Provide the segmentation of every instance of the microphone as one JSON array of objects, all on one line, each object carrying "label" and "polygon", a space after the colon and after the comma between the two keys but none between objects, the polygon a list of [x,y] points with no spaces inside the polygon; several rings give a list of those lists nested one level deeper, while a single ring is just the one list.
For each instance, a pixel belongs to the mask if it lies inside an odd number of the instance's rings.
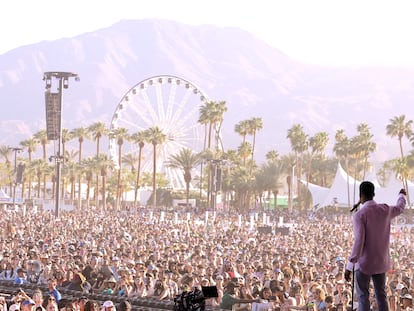
[{"label": "microphone", "polygon": [[350,211],[351,213],[357,210],[359,206],[361,203],[359,200],[353,207]]}]

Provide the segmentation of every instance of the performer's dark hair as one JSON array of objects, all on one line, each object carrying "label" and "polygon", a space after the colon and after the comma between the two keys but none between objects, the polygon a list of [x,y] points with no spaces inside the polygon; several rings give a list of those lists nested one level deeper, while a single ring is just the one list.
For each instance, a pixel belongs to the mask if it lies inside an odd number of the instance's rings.
[{"label": "performer's dark hair", "polygon": [[371,198],[375,196],[375,188],[374,184],[368,181],[363,181],[360,185],[359,190],[360,188],[360,196],[363,195],[368,198]]}]

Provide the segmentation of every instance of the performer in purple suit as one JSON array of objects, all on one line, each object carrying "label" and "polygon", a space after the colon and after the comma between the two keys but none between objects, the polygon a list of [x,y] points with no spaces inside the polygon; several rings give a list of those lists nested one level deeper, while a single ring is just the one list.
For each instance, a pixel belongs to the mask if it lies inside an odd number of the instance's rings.
[{"label": "performer in purple suit", "polygon": [[359,189],[360,193],[360,201],[357,205],[362,204],[361,208],[353,215],[354,242],[345,273],[345,280],[351,281],[351,273],[354,268],[355,274],[356,289],[358,300],[358,311],[370,311],[369,292],[369,288],[370,280],[373,280],[375,295],[379,311],[389,311],[385,284],[386,282],[386,272],[390,269],[391,265],[389,250],[391,220],[403,212],[406,205],[405,190],[401,189],[395,206],[389,206],[386,204],[379,204],[374,201],[375,189],[374,184],[368,181],[364,181],[360,185]]}]

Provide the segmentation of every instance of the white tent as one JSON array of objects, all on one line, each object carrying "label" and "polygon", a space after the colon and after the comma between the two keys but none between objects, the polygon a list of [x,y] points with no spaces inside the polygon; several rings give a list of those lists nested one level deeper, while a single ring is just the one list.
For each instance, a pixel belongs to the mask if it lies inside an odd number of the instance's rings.
[{"label": "white tent", "polygon": [[[324,201],[328,194],[330,189],[328,188],[317,185],[316,184],[308,183],[308,189],[311,194],[314,208],[319,208]],[[307,182],[303,180],[300,180],[301,183],[306,186]]]},{"label": "white tent", "polygon": [[[312,195],[313,207],[317,209],[328,206],[348,207],[353,205],[354,197],[354,185],[355,183],[355,193],[358,194],[359,184],[360,182],[349,176],[347,176],[346,172],[342,168],[340,164],[338,164],[337,172],[332,185],[330,188],[320,186],[312,183],[308,183],[308,189]],[[301,179],[301,183],[306,186],[306,181],[302,180]],[[349,190],[349,203],[348,205],[348,188]],[[349,180],[349,186],[347,185]],[[356,196],[356,202],[358,199]]]},{"label": "white tent", "polygon": [[[396,203],[398,193],[404,186],[403,181],[398,179],[394,177],[392,177],[390,181],[387,183],[387,187],[379,188],[375,190],[375,197],[374,199],[378,202],[383,202],[388,204],[392,204]],[[410,198],[410,202],[412,200],[414,193],[414,185],[412,182],[408,181],[408,190]]]},{"label": "white tent", "polygon": [[[359,186],[361,182],[348,175],[338,162],[337,171],[332,186],[328,188],[309,183],[308,188],[312,196],[313,204],[314,207],[319,208],[336,205],[339,207],[352,207],[359,199]],[[374,170],[366,176],[365,180],[371,181],[375,186],[375,200],[380,203],[394,204],[396,202],[398,193],[403,186],[402,181],[393,177],[386,187],[381,187],[377,179]],[[408,190],[410,198],[414,198],[414,183],[408,181]],[[300,180],[305,186],[307,181]],[[348,201],[348,190],[349,192],[349,204]]]},{"label": "white tent", "polygon": [[0,203],[8,203],[10,200],[10,196],[6,194],[4,190],[2,189],[0,189]]}]

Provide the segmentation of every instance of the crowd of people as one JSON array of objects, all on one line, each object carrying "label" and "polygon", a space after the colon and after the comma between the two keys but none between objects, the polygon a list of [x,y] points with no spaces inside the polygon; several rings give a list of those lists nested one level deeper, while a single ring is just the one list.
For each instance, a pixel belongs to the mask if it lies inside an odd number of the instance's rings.
[{"label": "crowd of people", "polygon": [[[110,299],[101,304],[88,298],[88,294],[99,293],[125,298],[126,302],[138,298],[147,298],[173,301],[183,293],[211,286],[217,289],[217,297],[206,298],[205,304],[222,309],[242,311],[277,310],[306,310],[319,311],[350,310],[357,305],[352,299],[356,300],[351,284],[344,279],[344,266],[349,256],[353,237],[350,212],[326,213],[311,217],[306,212],[268,211],[233,215],[226,213],[187,213],[152,211],[139,209],[124,211],[76,211],[61,213],[57,219],[51,212],[4,212],[0,222],[1,233],[0,244],[0,280],[21,284],[35,284],[49,288],[45,293],[40,290],[30,294],[20,291],[8,299],[0,294],[0,303],[5,311],[64,310],[71,311],[95,309],[109,310],[128,308],[128,302],[117,306]],[[391,234],[392,269],[387,272],[387,292],[391,311],[411,310],[414,284],[414,261],[412,244],[414,231],[409,225],[394,225]],[[60,291],[65,288],[83,292],[83,297],[78,301],[69,301],[62,305]],[[374,294],[371,290],[371,309],[376,310]]]}]

